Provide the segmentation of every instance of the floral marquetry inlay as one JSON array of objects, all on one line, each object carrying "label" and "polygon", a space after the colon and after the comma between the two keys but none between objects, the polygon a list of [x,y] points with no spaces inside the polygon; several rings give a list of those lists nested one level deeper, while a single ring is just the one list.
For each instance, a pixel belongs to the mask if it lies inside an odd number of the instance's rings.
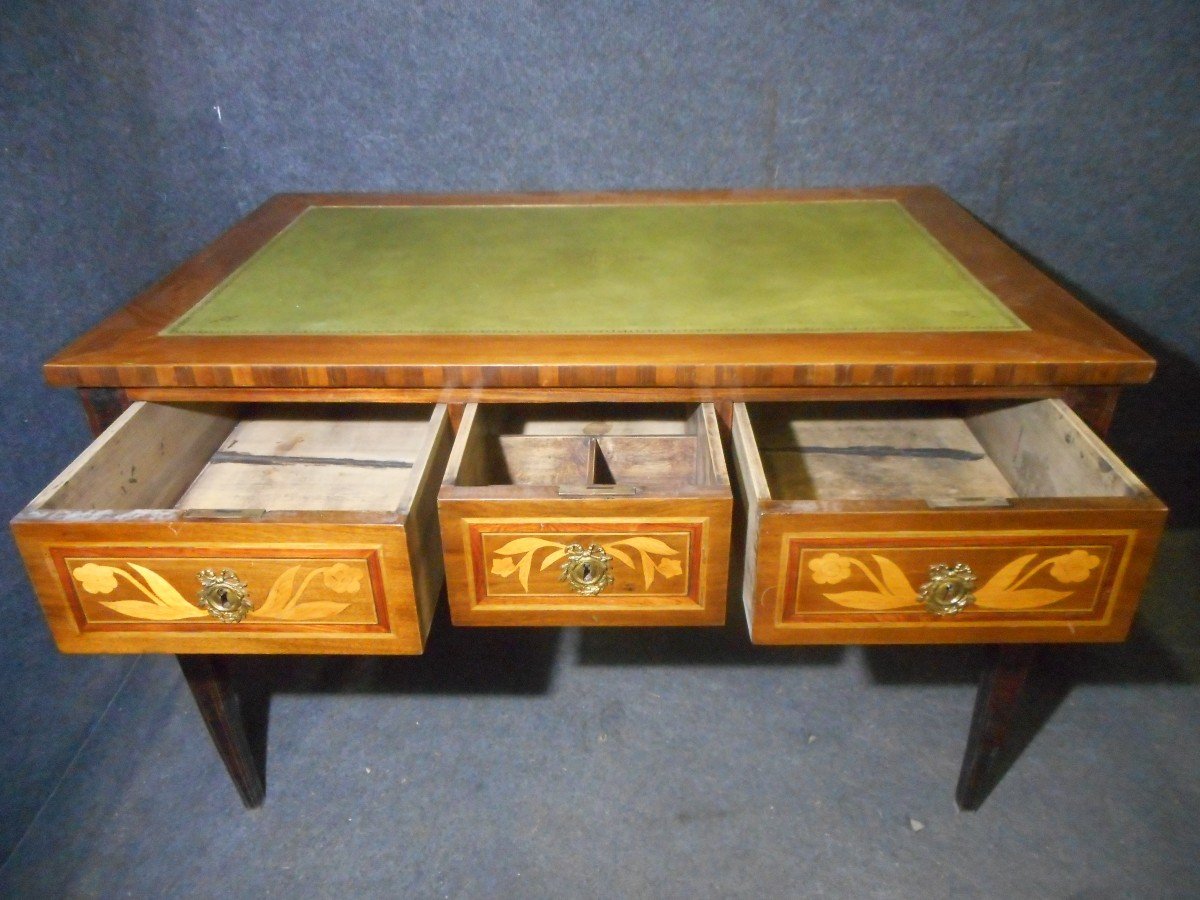
[{"label": "floral marquetry inlay", "polygon": [[[648,592],[657,578],[674,579],[683,574],[683,566],[679,559],[680,552],[658,538],[644,536],[631,536],[598,545],[613,558],[630,569],[641,570],[645,588]],[[544,571],[565,558],[569,544],[535,537],[523,537],[511,541],[494,550],[491,568],[491,573],[505,579],[515,573],[523,589],[528,592],[530,574],[536,556],[547,550],[540,558],[539,569]]]},{"label": "floral marquetry inlay", "polygon": [[689,537],[687,533],[623,534],[581,534],[564,535],[562,540],[527,534],[488,534],[483,537],[484,560],[490,593],[495,593],[509,583],[518,594],[560,593],[571,589],[560,578],[560,570],[571,561],[572,546],[594,547],[606,556],[615,585],[604,593],[622,593],[685,594],[688,588]]},{"label": "floral marquetry inlay", "polygon": [[[363,560],[342,562],[271,560],[232,560],[228,565],[243,574],[251,607],[243,621],[314,622],[329,620],[375,622],[368,570]],[[91,622],[100,619],[93,611],[96,606],[122,617],[155,622],[188,621],[212,621],[209,611],[193,596],[186,596],[180,585],[192,595],[197,576],[208,571],[199,560],[166,559],[154,562],[156,568],[126,560],[68,561],[68,570],[78,587],[86,618]]]},{"label": "floral marquetry inlay", "polygon": [[872,612],[915,610],[921,606],[920,591],[910,576],[934,564],[969,560],[981,585],[973,591],[975,607],[981,610],[1007,611],[1039,609],[1075,599],[1089,608],[1096,596],[1109,547],[1042,550],[1004,558],[1000,548],[946,548],[899,548],[888,553],[837,551],[803,553],[800,591],[803,596],[805,579],[820,587],[815,592],[837,607]]},{"label": "floral marquetry inlay", "polygon": [[101,605],[121,614],[142,619],[164,621],[207,617],[206,611],[188,600],[162,576],[152,570],[134,563],[127,564],[133,575],[119,567],[87,563],[72,570],[73,575],[86,593],[108,595],[117,591],[123,581],[146,599],[115,599],[111,601],[100,601]]}]

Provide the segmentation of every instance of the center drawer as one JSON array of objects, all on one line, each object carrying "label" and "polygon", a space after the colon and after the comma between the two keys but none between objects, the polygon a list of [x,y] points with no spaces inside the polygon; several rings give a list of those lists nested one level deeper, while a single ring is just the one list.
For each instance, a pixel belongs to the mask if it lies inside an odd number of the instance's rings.
[{"label": "center drawer", "polygon": [[438,498],[451,615],[456,625],[721,625],[725,615],[732,496],[713,404],[551,404],[541,405],[467,404]]},{"label": "center drawer", "polygon": [[436,485],[451,444],[446,407],[369,404],[232,406],[135,403],[13,521],[14,534],[58,645],[68,652],[260,653],[421,653],[443,581],[436,523]]},{"label": "center drawer", "polygon": [[747,517],[744,599],[752,640],[758,643],[1046,642],[1120,640],[1126,635],[1165,519],[1166,509],[1065,404],[1056,400],[954,404],[735,403],[732,434]]}]

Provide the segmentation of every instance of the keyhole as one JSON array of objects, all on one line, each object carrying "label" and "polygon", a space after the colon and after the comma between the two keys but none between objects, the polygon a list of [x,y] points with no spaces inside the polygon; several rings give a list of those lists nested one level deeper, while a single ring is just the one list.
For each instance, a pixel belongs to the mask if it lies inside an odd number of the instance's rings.
[{"label": "keyhole", "polygon": [[592,569],[590,563],[584,563],[581,568],[581,572],[582,580],[587,581],[592,580]]},{"label": "keyhole", "polygon": [[221,587],[216,590],[216,601],[214,605],[221,610],[233,610],[236,605],[231,599],[230,592],[228,588]]}]

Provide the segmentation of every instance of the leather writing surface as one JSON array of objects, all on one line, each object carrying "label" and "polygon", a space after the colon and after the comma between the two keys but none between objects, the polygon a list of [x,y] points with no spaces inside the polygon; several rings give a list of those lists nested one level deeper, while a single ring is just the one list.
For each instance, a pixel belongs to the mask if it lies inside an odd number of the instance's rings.
[{"label": "leather writing surface", "polygon": [[312,207],[167,329],[165,335],[342,334],[717,334],[1023,330],[1026,326],[893,200],[636,205]]}]

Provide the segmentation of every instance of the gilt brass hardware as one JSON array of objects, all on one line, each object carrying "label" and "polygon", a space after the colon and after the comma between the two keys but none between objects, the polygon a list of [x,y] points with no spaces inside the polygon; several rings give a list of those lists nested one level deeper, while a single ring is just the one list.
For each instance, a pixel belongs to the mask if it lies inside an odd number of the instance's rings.
[{"label": "gilt brass hardware", "polygon": [[952,566],[941,564],[932,566],[929,571],[929,580],[919,588],[919,598],[930,611],[938,615],[949,615],[956,614],[975,601],[974,591],[976,584],[975,574],[969,566],[963,563],[957,563]]},{"label": "gilt brass hardware", "polygon": [[613,582],[613,577],[610,571],[611,556],[598,545],[593,544],[585,549],[580,543],[574,543],[565,548],[567,560],[562,565],[562,575],[560,579],[567,582],[576,593],[585,596],[596,596]]},{"label": "gilt brass hardware", "polygon": [[214,617],[225,623],[236,623],[242,621],[248,613],[252,611],[253,605],[248,597],[248,586],[230,569],[223,570],[218,574],[209,568],[199,572],[197,577],[200,582],[199,605]]}]

